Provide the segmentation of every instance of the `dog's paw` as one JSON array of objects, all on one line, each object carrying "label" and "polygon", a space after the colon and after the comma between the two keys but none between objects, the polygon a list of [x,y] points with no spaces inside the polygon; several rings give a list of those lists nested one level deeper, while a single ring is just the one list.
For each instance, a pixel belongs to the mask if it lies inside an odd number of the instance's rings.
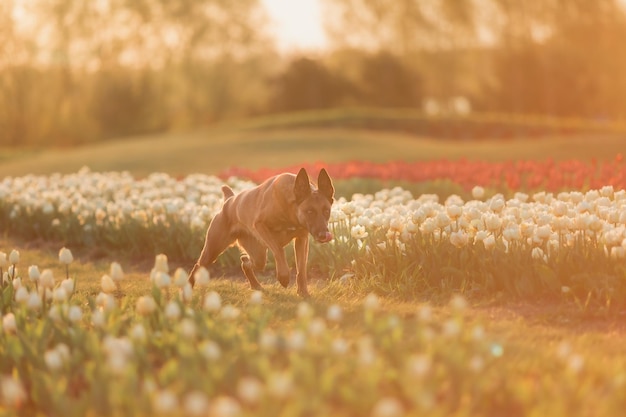
[{"label": "dog's paw", "polygon": [[299,296],[305,299],[309,299],[312,297],[306,288],[304,289],[298,289],[297,292],[298,296]]},{"label": "dog's paw", "polygon": [[277,278],[280,284],[285,288],[287,288],[290,282],[290,274],[285,274],[287,275],[277,275]]}]

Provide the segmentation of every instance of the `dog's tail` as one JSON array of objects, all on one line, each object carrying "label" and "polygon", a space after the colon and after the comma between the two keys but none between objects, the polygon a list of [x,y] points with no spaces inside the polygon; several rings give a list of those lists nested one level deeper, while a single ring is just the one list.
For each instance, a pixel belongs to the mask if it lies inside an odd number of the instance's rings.
[{"label": "dog's tail", "polygon": [[222,186],[222,191],[224,196],[224,200],[226,200],[231,197],[234,196],[234,192],[233,191],[229,186],[225,185]]}]

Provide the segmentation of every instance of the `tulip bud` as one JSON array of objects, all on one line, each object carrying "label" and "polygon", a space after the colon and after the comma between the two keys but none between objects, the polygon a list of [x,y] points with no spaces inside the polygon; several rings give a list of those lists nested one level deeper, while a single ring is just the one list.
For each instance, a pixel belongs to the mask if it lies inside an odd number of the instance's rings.
[{"label": "tulip bud", "polygon": [[40,272],[37,265],[31,265],[28,270],[29,280],[30,278],[31,282],[36,283],[39,281],[40,277]]},{"label": "tulip bud", "polygon": [[118,282],[122,280],[124,276],[124,273],[120,264],[116,262],[112,262],[110,268],[110,275],[113,280],[113,281]]},{"label": "tulip bud", "polygon": [[73,261],[73,256],[70,250],[64,247],[59,251],[59,260],[61,264],[70,265]]},{"label": "tulip bud", "polygon": [[106,275],[103,275],[101,279],[101,283],[102,291],[105,293],[110,294],[115,292],[116,290],[116,285],[110,276],[105,274]]},{"label": "tulip bud", "polygon": [[9,263],[14,264],[15,264],[19,263],[20,257],[19,251],[15,250],[12,250],[9,255]]}]

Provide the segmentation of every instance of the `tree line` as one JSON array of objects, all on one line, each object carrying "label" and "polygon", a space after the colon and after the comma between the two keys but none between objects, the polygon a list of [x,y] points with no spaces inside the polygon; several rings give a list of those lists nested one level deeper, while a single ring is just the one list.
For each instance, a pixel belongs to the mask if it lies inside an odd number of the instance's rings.
[{"label": "tree line", "polygon": [[426,3],[416,0],[323,0],[325,22],[332,49],[315,55],[278,55],[269,35],[269,22],[258,0],[226,2],[219,0],[101,0],[86,2],[79,0],[4,0],[0,5],[0,146],[68,145],[141,133],[205,126],[225,119],[298,110],[351,106],[433,109],[432,103],[452,103],[460,97],[475,111],[558,116],[599,120],[623,120],[626,116],[626,55],[621,53],[621,43],[626,37],[626,13],[621,0],[531,0],[518,3],[506,0],[440,0]]}]

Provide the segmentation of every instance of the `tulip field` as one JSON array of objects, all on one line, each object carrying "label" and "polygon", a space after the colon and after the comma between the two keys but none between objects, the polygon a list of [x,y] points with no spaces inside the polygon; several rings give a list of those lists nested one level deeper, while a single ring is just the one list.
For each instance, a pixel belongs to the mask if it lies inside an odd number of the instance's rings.
[{"label": "tulip field", "polygon": [[[608,317],[621,317],[626,304],[626,165],[620,156],[602,163],[533,161],[511,163],[451,162],[325,165],[340,191],[332,208],[330,227],[335,239],[326,245],[311,242],[309,266],[312,271],[311,299],[298,299],[294,286],[284,289],[276,285],[271,266],[261,280],[266,290],[252,292],[239,276],[231,277],[240,262],[236,251],[228,251],[211,270],[202,270],[192,290],[186,273],[199,253],[208,223],[221,207],[224,182],[238,192],[275,173],[294,168],[253,171],[233,168],[217,176],[195,174],[180,178],[158,172],[138,179],[127,172],[93,172],[86,168],[72,174],[9,176],[0,181],[0,227],[12,242],[36,241],[58,246],[53,257],[24,258],[22,248],[0,248],[2,280],[0,303],[0,414],[32,416],[134,415],[193,416],[449,416],[536,415],[569,416],[621,415],[626,406],[626,358],[601,336],[592,340],[555,333],[535,335],[518,322],[501,326],[478,308],[494,299],[501,303],[540,302],[573,311]],[[155,260],[151,270],[137,273],[134,260]],[[93,252],[98,247],[100,262],[74,256]],[[417,184],[427,184],[428,193],[413,194]],[[363,191],[374,181],[382,188],[370,193]],[[517,328],[528,331],[526,338],[514,334]],[[309,172],[316,173],[321,164],[310,164]],[[613,342],[624,342],[619,331]]]}]

